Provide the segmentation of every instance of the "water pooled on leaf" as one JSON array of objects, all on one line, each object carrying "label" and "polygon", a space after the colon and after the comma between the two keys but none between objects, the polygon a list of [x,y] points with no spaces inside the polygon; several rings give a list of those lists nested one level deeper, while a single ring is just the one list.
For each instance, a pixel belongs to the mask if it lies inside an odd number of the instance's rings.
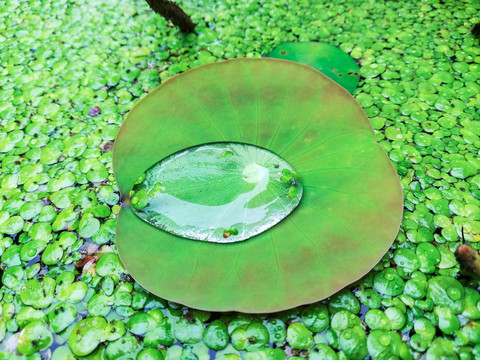
[{"label": "water pooled on leaf", "polygon": [[182,237],[190,239],[213,242],[234,242],[247,239],[262,232],[275,225],[293,211],[300,201],[304,189],[294,169],[285,161],[270,151],[251,145],[236,143],[212,143],[189,148],[171,155],[157,163],[147,170],[136,183],[131,193],[131,203],[135,213],[145,221],[156,227]]}]

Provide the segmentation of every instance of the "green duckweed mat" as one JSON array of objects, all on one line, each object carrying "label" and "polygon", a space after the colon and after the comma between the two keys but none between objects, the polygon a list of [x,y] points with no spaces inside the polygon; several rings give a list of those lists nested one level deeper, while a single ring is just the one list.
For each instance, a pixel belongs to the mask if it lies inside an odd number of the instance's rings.
[{"label": "green duckweed mat", "polygon": [[[461,272],[453,251],[464,239],[477,249],[480,238],[480,44],[469,32],[479,20],[479,1],[436,0],[428,1],[244,1],[230,0],[178,1],[197,24],[197,34],[181,35],[140,0],[42,1],[0,1],[0,252],[1,256],[0,359],[201,359],[390,359],[480,359],[480,295],[477,280]],[[114,233],[120,198],[112,173],[112,145],[120,124],[135,102],[172,75],[206,63],[238,57],[261,57],[283,42],[318,41],[336,45],[359,62],[361,79],[354,94],[369,116],[379,141],[396,167],[404,189],[405,209],[401,230],[392,248],[365,278],[326,301],[276,314],[258,315],[208,313],[184,308],[146,293],[126,272],[116,254]]]}]

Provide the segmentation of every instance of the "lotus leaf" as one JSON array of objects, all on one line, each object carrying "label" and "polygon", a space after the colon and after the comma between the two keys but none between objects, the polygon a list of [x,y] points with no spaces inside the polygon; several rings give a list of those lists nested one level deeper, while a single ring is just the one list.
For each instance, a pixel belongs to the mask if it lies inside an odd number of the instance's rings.
[{"label": "lotus leaf", "polygon": [[280,44],[266,57],[288,60],[308,65],[321,72],[342,86],[351,93],[357,88],[359,81],[359,68],[355,60],[338,48],[329,44],[313,42],[293,42]]},{"label": "lotus leaf", "polygon": [[[201,66],[167,81],[144,98],[132,109],[120,130],[115,143],[113,158],[114,171],[119,188],[125,199],[147,169],[171,155],[187,149],[213,143],[241,143],[265,149],[288,162],[300,177],[303,188],[303,196],[295,211],[274,226],[245,241],[224,244],[186,239],[151,226],[137,216],[126,200],[119,214],[116,237],[120,257],[126,268],[139,284],[160,297],[203,310],[254,312],[272,312],[323,299],[363,276],[381,259],[395,238],[402,216],[402,191],[395,171],[382,148],[377,144],[370,122],[360,106],[346,90],[311,67],[287,61],[263,58],[259,59],[238,59]],[[135,199],[136,193],[129,200],[136,207],[143,198]]]}]

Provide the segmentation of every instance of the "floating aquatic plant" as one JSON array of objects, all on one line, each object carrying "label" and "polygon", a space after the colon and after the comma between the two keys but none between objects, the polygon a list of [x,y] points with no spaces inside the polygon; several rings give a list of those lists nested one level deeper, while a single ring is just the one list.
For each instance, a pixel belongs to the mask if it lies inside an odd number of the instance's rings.
[{"label": "floating aquatic plant", "polygon": [[359,81],[359,67],[353,58],[338,48],[329,44],[314,42],[290,42],[281,44],[268,54],[267,57],[288,60],[308,65],[318,70],[342,86],[351,93],[357,88]]},{"label": "floating aquatic plant", "polygon": [[382,148],[376,143],[370,122],[355,99],[343,88],[308,66],[274,59],[237,59],[203,66],[169,80],[147,96],[133,108],[119,131],[113,157],[116,179],[121,192],[130,196],[131,206],[123,206],[119,214],[116,237],[119,254],[128,271],[142,286],[161,297],[201,309],[225,311],[272,312],[323,299],[359,278],[372,268],[389,248],[398,230],[402,212],[402,192],[394,169]]}]

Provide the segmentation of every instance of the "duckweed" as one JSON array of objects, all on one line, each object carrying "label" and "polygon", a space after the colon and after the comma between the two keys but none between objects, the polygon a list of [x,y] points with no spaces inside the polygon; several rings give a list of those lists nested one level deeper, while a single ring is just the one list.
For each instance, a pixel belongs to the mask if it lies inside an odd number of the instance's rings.
[{"label": "duckweed", "polygon": [[109,341],[114,341],[118,339],[124,335],[126,331],[125,326],[123,322],[119,320],[115,320],[108,323],[104,330],[104,335],[106,340]]},{"label": "duckweed", "polygon": [[130,318],[127,324],[127,329],[132,333],[136,335],[144,335],[151,330],[154,326],[155,320],[152,316],[147,313],[143,313],[139,312]]},{"label": "duckweed", "polygon": [[270,342],[272,343],[283,344],[286,338],[286,328],[285,324],[282,320],[278,319],[269,319],[264,321],[264,325],[267,329],[270,335]]},{"label": "duckweed", "polygon": [[130,356],[135,354],[138,350],[140,345],[137,340],[133,335],[125,335],[120,338],[108,344],[106,351],[107,358],[112,359],[116,359],[120,358],[124,356]]},{"label": "duckweed", "polygon": [[379,293],[384,295],[391,296],[396,296],[402,294],[404,287],[404,282],[395,269],[391,268],[387,268],[376,275],[374,281],[374,285],[375,289],[379,291]]},{"label": "duckweed", "polygon": [[316,360],[335,360],[339,359],[335,352],[332,348],[325,344],[318,344],[314,346],[313,346],[311,350],[309,352],[309,359]]},{"label": "duckweed", "polygon": [[408,352],[408,348],[405,343],[403,343],[401,338],[399,334],[395,332],[388,331],[382,330],[374,330],[368,335],[367,342],[367,346],[369,354],[375,359],[382,358],[390,358],[395,356],[402,359],[414,359]]},{"label": "duckweed", "polygon": [[26,355],[31,355],[40,351],[46,348],[52,344],[53,338],[51,333],[44,322],[39,320],[35,320],[26,325],[20,333],[18,337],[18,343],[17,348],[19,353]]},{"label": "duckweed", "polygon": [[223,350],[228,344],[229,340],[229,336],[225,324],[220,320],[215,320],[206,327],[203,333],[203,340],[206,346],[213,350]]},{"label": "duckweed", "polygon": [[111,253],[107,253],[101,257],[98,261],[96,266],[96,270],[97,274],[101,276],[105,276],[111,274],[118,275],[122,272],[124,272],[124,268],[122,263],[121,263],[117,254]]},{"label": "duckweed", "polygon": [[145,346],[152,347],[156,347],[160,345],[169,346],[175,342],[175,338],[173,336],[172,326],[168,319],[164,319],[154,324],[154,328],[146,334],[144,338],[144,342]]},{"label": "duckweed", "polygon": [[203,329],[204,324],[200,319],[196,318],[182,318],[176,322],[174,329],[174,336],[181,342],[189,344],[193,344],[199,342],[202,337],[203,333]]},{"label": "duckweed", "polygon": [[145,349],[141,351],[140,351],[136,359],[139,360],[164,360],[164,357],[161,352],[156,349]]},{"label": "duckweed", "polygon": [[35,308],[46,308],[52,303],[54,295],[55,284],[55,280],[49,277],[46,277],[42,279],[32,279],[27,282],[22,290],[20,294],[21,301],[26,305],[31,305]]},{"label": "duckweed", "polygon": [[455,352],[453,343],[445,339],[441,338],[436,338],[429,347],[426,353],[426,360],[432,360],[441,358],[448,359],[459,359]]},{"label": "duckweed", "polygon": [[232,332],[231,337],[231,341],[234,348],[236,350],[240,351],[245,350],[248,339],[246,336],[246,331],[247,325],[243,325],[238,327]]},{"label": "duckweed", "polygon": [[367,346],[367,337],[363,328],[359,325],[355,325],[340,332],[338,336],[338,345],[349,359],[353,359],[357,360],[364,359],[368,353]]},{"label": "duckweed", "polygon": [[257,351],[247,352],[245,355],[245,360],[264,360],[268,359],[275,360],[282,360],[286,359],[286,355],[284,351],[283,350],[278,348],[274,349],[268,348],[264,348],[264,349]]},{"label": "duckweed", "polygon": [[386,313],[378,309],[373,309],[368,311],[365,315],[365,321],[369,327],[370,329],[375,330],[381,329],[382,330],[391,330],[392,326],[390,320],[386,314]]},{"label": "duckweed", "polygon": [[[0,5],[1,63],[0,94],[0,236],[1,283],[0,294],[0,358],[33,359],[71,360],[85,356],[92,359],[264,359],[365,359],[473,359],[480,356],[480,297],[477,280],[462,272],[453,252],[463,236],[477,250],[480,228],[479,98],[480,56],[478,41],[469,33],[478,20],[478,6],[470,1],[396,2],[337,2],[227,1],[205,2],[182,1],[182,6],[197,22],[197,34],[183,36],[141,2],[96,0],[71,7],[64,1],[8,1]],[[111,157],[113,141],[126,113],[139,98],[173,75],[204,63],[237,57],[258,57],[269,53],[282,42],[320,41],[337,46],[359,62],[361,79],[354,94],[370,118],[381,146],[386,150],[398,173],[404,189],[405,209],[400,232],[391,249],[372,272],[352,286],[324,302],[273,315],[211,314],[211,318],[157,298],[133,284],[116,253],[114,234],[121,197],[112,176]],[[149,195],[137,194],[139,207]]]},{"label": "duckweed", "polygon": [[427,298],[429,298],[433,301],[435,305],[444,306],[457,314],[461,313],[463,309],[464,291],[464,287],[456,279],[446,276],[438,276],[430,279],[427,294]]},{"label": "duckweed", "polygon": [[302,322],[297,322],[291,324],[287,329],[287,341],[293,348],[298,349],[309,349],[314,343],[312,333],[310,330],[308,330]]},{"label": "duckweed", "polygon": [[62,302],[56,305],[52,308],[48,314],[49,325],[54,333],[58,333],[66,329],[69,325],[73,323],[76,318],[77,314],[77,309],[71,304],[66,303]]},{"label": "duckweed", "polygon": [[106,316],[110,313],[113,302],[114,304],[112,297],[102,294],[94,294],[88,302],[87,308],[90,314],[96,316]]},{"label": "duckweed", "polygon": [[97,346],[100,342],[104,341],[104,335],[103,330],[107,323],[105,319],[101,317],[91,317],[82,320],[77,323],[72,330],[68,338],[68,343],[73,353],[78,356],[84,356],[90,354]]}]

